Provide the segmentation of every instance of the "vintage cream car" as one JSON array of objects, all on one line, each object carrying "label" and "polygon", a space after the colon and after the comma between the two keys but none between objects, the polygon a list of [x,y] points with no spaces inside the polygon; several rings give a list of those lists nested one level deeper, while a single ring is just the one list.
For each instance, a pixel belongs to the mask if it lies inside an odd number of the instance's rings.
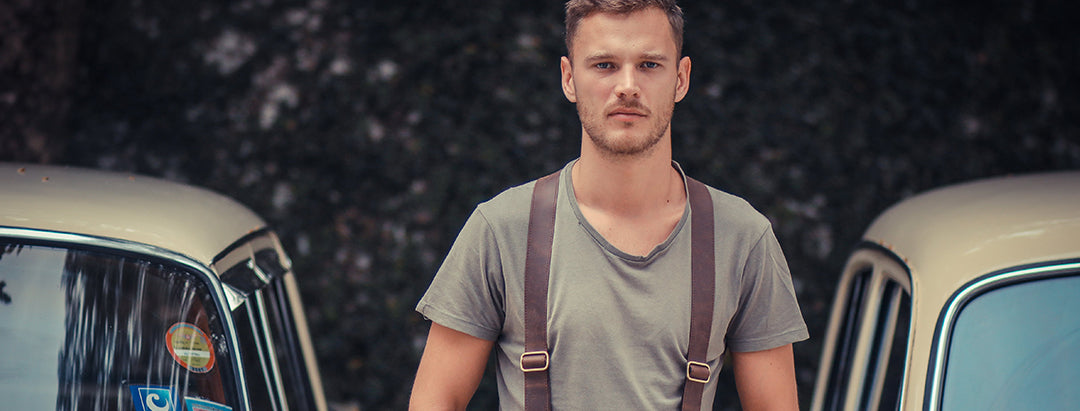
[{"label": "vintage cream car", "polygon": [[934,190],[898,203],[878,217],[864,234],[863,241],[851,255],[842,274],[830,318],[811,410],[1080,410],[1080,178],[1080,171],[988,179]]},{"label": "vintage cream car", "polygon": [[279,241],[263,220],[231,199],[201,189],[147,177],[70,168],[0,163],[0,348],[0,408],[7,410],[122,410],[155,411],[326,410],[326,406],[294,275]]}]

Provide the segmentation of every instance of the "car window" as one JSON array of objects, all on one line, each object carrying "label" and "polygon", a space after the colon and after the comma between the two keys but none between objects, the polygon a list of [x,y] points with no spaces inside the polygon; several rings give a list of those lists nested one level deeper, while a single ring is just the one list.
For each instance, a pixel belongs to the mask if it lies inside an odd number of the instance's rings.
[{"label": "car window", "polygon": [[1080,402],[1080,391],[1076,391],[1076,382],[1080,380],[1080,297],[1080,274],[1064,277],[1048,278],[1014,284],[992,290],[976,297],[966,304],[957,316],[949,344],[942,395],[942,410],[959,410],[1074,409]]},{"label": "car window", "polygon": [[127,410],[192,409],[229,410],[237,403],[231,357],[220,314],[207,287],[198,277],[184,269],[134,256],[42,245],[29,245],[0,240],[0,340],[6,354],[0,357],[0,393],[5,409],[34,410]]}]

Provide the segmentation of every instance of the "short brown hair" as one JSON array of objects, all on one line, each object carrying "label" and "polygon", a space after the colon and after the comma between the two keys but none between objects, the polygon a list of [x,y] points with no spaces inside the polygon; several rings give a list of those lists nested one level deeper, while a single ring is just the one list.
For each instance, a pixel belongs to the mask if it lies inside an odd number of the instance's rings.
[{"label": "short brown hair", "polygon": [[572,48],[572,40],[582,19],[592,14],[597,13],[627,14],[649,8],[656,8],[666,13],[670,24],[678,55],[682,54],[684,22],[683,13],[680,7],[676,4],[676,0],[569,0],[565,6],[565,41],[568,54]]}]

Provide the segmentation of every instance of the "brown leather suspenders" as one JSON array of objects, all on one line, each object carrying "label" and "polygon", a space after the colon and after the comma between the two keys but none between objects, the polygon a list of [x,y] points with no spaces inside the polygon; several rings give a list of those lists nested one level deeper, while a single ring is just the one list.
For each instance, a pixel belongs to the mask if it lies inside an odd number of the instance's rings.
[{"label": "brown leather suspenders", "polygon": [[[537,180],[533,191],[529,220],[524,283],[525,350],[520,359],[520,366],[524,374],[525,390],[525,410],[530,411],[551,410],[549,372],[550,358],[547,345],[547,298],[556,204],[560,171]],[[682,405],[682,411],[700,410],[705,383],[709,382],[711,370],[707,362],[707,353],[711,331],[715,289],[714,229],[712,203],[707,186],[687,176],[692,228],[692,262],[691,320],[685,382]]]},{"label": "brown leather suspenders", "polygon": [[687,181],[691,211],[692,244],[691,252],[692,286],[691,299],[691,320],[689,336],[688,359],[682,406],[683,411],[698,410],[701,406],[703,391],[711,376],[711,370],[707,362],[707,355],[714,309],[715,283],[715,239],[713,205],[708,189],[703,183],[688,177]]},{"label": "brown leather suspenders", "polygon": [[558,188],[559,171],[537,181],[533,191],[529,222],[524,283],[525,350],[521,357],[520,366],[524,374],[525,396],[525,411],[550,410],[551,406],[548,370],[550,362],[547,344],[547,306],[548,284]]}]

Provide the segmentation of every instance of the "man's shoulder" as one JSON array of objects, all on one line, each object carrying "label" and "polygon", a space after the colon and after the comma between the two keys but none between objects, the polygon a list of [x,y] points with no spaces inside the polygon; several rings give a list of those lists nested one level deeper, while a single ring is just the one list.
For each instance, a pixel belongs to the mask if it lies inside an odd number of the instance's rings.
[{"label": "man's shoulder", "polygon": [[737,227],[750,231],[759,233],[771,225],[770,221],[750,203],[746,199],[711,186],[707,185],[714,205],[714,215],[718,226]]},{"label": "man's shoulder", "polygon": [[489,224],[496,225],[519,223],[527,224],[528,220],[532,194],[536,181],[534,180],[504,190],[492,198],[477,205],[477,212],[481,214]]}]

